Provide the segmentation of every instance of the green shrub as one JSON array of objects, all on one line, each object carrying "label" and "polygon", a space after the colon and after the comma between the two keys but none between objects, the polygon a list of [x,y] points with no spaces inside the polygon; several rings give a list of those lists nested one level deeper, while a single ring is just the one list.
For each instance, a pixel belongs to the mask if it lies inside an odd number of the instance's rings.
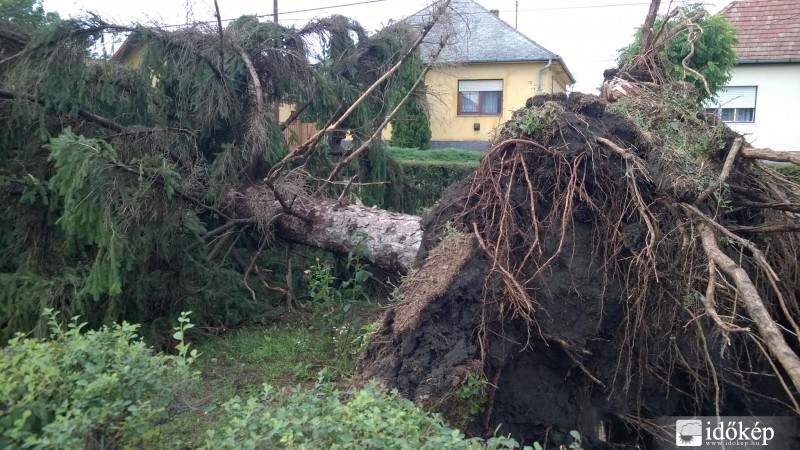
[{"label": "green shrub", "polygon": [[417,102],[408,101],[413,104],[405,107],[408,111],[398,117],[392,122],[393,128],[392,127],[391,144],[399,146],[412,146],[419,147],[424,149],[429,147],[432,134],[430,127],[430,122],[425,111],[415,104]]},{"label": "green shrub", "polygon": [[412,191],[409,200],[410,208],[409,213],[420,213],[420,211],[430,207],[439,199],[446,188],[452,184],[474,173],[477,167],[477,163],[450,163],[423,161],[416,162],[402,162],[408,189]]},{"label": "green shrub", "polygon": [[401,162],[416,161],[449,162],[477,164],[485,153],[483,152],[452,148],[435,149],[425,150],[417,148],[389,147],[386,150],[388,154]]},{"label": "green shrub", "polygon": [[781,163],[779,164],[770,164],[769,167],[773,168],[784,176],[791,181],[796,183],[800,183],[800,167],[796,165],[788,163]]},{"label": "green shrub", "polygon": [[[424,81],[400,108],[392,123],[391,141],[392,145],[403,147],[411,147],[428,148],[432,134],[430,127],[426,97],[426,88]],[[423,71],[425,65],[419,52],[416,53],[403,64],[393,78],[396,88],[390,91],[390,103],[393,107],[398,104],[408,91],[415,87],[415,83]]]},{"label": "green shrub", "polygon": [[352,238],[359,240],[359,244],[353,247],[347,256],[346,273],[351,275],[335,275],[330,264],[318,260],[305,271],[311,305],[319,312],[324,323],[324,332],[329,337],[336,368],[345,373],[351,372],[358,356],[362,351],[373,329],[368,326],[359,326],[357,312],[370,302],[367,284],[373,274],[367,270],[365,261],[374,262],[374,257],[365,244],[370,237],[365,233],[357,231]]},{"label": "green shrub", "polygon": [[[695,85],[704,100],[707,96],[706,85],[712,97],[731,79],[731,72],[737,61],[737,57],[733,47],[737,42],[734,28],[722,15],[706,15],[695,22],[701,29],[692,28],[680,32],[667,42],[659,55],[666,75],[675,80],[684,80]],[[684,5],[682,14],[670,18],[665,25],[664,16],[658,16],[653,28],[657,33],[663,28],[672,29],[682,23],[685,16],[690,16],[702,8],[702,4]],[[636,32],[633,43],[620,50],[619,67],[626,69],[631,65],[641,48],[642,31],[641,26]],[[703,76],[703,80],[690,70],[683,69],[683,61],[691,53],[691,57],[686,66]],[[693,49],[689,39],[691,34],[693,38]]]},{"label": "green shrub", "polygon": [[[169,417],[168,408],[181,387],[193,380],[187,366],[197,352],[190,352],[182,339],[183,356],[174,357],[157,355],[136,335],[138,326],[125,323],[82,333],[82,326],[74,317],[65,330],[55,321],[55,314],[49,311],[50,340],[34,339],[17,334],[0,353],[0,448],[68,449],[73,448],[116,448],[136,443],[145,432]],[[183,321],[177,332],[181,333],[191,325]]]},{"label": "green shrub", "polygon": [[484,154],[480,152],[453,148],[429,150],[423,150],[412,148],[389,147],[386,152],[397,160],[402,168],[404,173],[407,203],[401,212],[420,214],[430,207],[439,199],[446,188],[453,183],[461,180],[474,172]]},{"label": "green shrub", "polygon": [[[245,402],[236,397],[224,405],[228,421],[216,430],[208,430],[203,449],[293,448],[298,449],[456,449],[515,448],[518,444],[511,438],[493,438],[487,441],[475,438],[468,439],[458,430],[447,427],[438,416],[428,414],[394,391],[386,392],[373,382],[341,401],[342,394],[330,383],[319,383],[315,390],[296,389],[290,392],[277,391],[267,384],[260,399],[251,398]],[[267,406],[277,402],[282,406]]]}]

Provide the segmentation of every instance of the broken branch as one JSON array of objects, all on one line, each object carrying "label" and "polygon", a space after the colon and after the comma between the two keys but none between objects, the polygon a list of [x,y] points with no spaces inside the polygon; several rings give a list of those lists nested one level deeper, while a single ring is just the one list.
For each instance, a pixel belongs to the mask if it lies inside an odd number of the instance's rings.
[{"label": "broken branch", "polygon": [[772,355],[776,358],[788,375],[796,390],[800,390],[800,358],[789,347],[777,325],[770,315],[761,297],[747,272],[739,266],[718,247],[714,233],[705,223],[700,223],[698,227],[703,247],[710,261],[712,261],[734,281],[741,299],[751,318],[756,325],[763,340]]},{"label": "broken branch", "polygon": [[719,176],[716,182],[704,190],[693,203],[697,204],[701,203],[707,199],[710,195],[720,187],[721,187],[730,174],[734,161],[742,146],[743,142],[742,137],[737,137],[734,141],[731,148],[726,158]]}]

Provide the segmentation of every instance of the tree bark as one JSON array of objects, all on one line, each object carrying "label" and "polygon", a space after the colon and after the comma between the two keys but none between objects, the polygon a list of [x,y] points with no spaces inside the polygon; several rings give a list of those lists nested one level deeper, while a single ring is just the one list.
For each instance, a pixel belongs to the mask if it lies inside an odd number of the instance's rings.
[{"label": "tree bark", "polygon": [[419,216],[391,212],[374,207],[343,204],[331,199],[314,197],[304,194],[281,194],[291,209],[308,218],[307,222],[293,215],[283,213],[271,190],[262,184],[248,188],[237,196],[236,209],[239,217],[255,217],[259,223],[272,223],[277,236],[291,241],[316,247],[339,254],[346,255],[354,248],[362,244],[374,257],[374,264],[384,270],[405,275],[415,265],[422,240],[423,232]]},{"label": "tree bark", "polygon": [[794,151],[778,151],[767,148],[754,148],[746,147],[742,149],[742,156],[747,158],[754,159],[768,160],[775,162],[785,162],[800,165],[800,152]]}]

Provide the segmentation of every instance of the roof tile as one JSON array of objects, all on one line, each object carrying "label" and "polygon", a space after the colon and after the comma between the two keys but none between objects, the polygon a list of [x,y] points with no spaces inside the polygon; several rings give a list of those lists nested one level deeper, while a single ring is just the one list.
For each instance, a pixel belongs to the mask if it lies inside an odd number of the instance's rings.
[{"label": "roof tile", "polygon": [[740,60],[780,60],[795,59],[800,60],[800,0],[742,0],[730,3],[721,12],[737,30],[737,38],[739,42],[734,48]]},{"label": "roof tile", "polygon": [[[549,51],[508,24],[493,13],[472,0],[451,0],[448,10],[431,30],[422,45],[423,57],[427,62],[429,54],[435,49],[442,38],[447,39],[447,44],[437,61],[454,63],[473,62],[506,62],[559,60],[564,66],[559,55]],[[405,19],[418,24],[426,22],[432,12],[441,2],[437,2]]]}]

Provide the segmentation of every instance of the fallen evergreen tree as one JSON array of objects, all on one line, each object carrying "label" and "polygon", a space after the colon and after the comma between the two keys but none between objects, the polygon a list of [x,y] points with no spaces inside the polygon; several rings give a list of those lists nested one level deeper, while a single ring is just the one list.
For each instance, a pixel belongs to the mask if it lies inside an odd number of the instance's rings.
[{"label": "fallen evergreen tree", "polygon": [[[418,31],[398,23],[370,36],[352,20],[339,16],[316,20],[297,30],[243,16],[224,27],[221,22],[170,29],[152,26],[111,24],[96,16],[67,20],[45,14],[38,1],[19,1],[0,22],[0,116],[3,120],[0,189],[3,217],[0,221],[0,336],[5,339],[38,323],[42,335],[41,310],[50,306],[67,316],[82,315],[92,326],[123,319],[143,323],[150,339],[182,310],[194,310],[199,325],[226,326],[263,311],[272,298],[280,302],[293,294],[284,274],[287,264],[268,259],[275,232],[296,240],[348,254],[347,242],[359,243],[364,238],[350,236],[354,230],[317,226],[320,235],[309,234],[305,228],[323,208],[356,218],[369,213],[378,218],[364,223],[392,222],[401,218],[380,210],[347,206],[354,190],[369,205],[402,204],[402,171],[384,155],[379,133],[422,83],[417,46],[430,26]],[[414,255],[401,246],[377,245],[373,252],[389,272],[406,271]],[[301,116],[322,130],[309,140],[290,146],[282,131]],[[356,148],[341,161],[327,154],[346,132],[351,134]],[[119,33],[128,36],[117,58],[110,58],[103,43]],[[280,124],[275,114],[279,103],[295,104],[296,113]],[[367,245],[391,235],[384,229],[374,229]],[[418,217],[405,217],[410,226],[419,232]],[[446,4],[431,17],[431,26],[445,10]],[[418,77],[409,91],[409,75]]]}]

